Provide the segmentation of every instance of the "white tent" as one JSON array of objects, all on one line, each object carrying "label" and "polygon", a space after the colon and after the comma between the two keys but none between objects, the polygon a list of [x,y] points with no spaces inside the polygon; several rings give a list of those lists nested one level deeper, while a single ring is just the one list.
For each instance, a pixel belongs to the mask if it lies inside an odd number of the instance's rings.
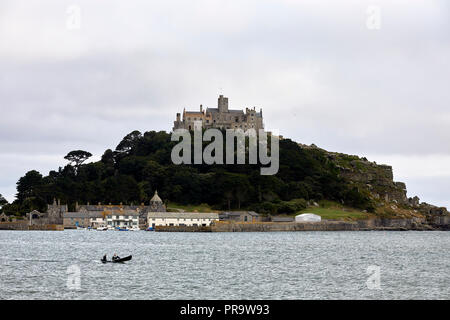
[{"label": "white tent", "polygon": [[321,217],[318,215],[310,213],[304,213],[306,214],[301,214],[296,216],[295,219],[296,222],[319,222],[321,221]]}]

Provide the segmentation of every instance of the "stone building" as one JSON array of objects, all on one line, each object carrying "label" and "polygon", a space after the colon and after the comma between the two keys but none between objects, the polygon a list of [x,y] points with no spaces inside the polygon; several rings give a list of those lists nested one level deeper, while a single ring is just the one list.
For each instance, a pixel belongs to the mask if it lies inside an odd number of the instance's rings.
[{"label": "stone building", "polygon": [[117,210],[119,211],[114,211],[110,213],[106,216],[106,224],[109,229],[117,228],[136,229],[140,228],[140,215],[138,212],[131,210]]},{"label": "stone building", "polygon": [[234,211],[230,212],[224,212],[219,215],[220,219],[220,220],[225,221],[248,222],[257,222],[261,221],[261,218],[259,214],[253,211]]},{"label": "stone building", "polygon": [[104,216],[101,211],[95,211],[91,212],[68,212],[64,214],[64,229],[71,229],[79,227],[85,228],[88,227],[94,227],[99,225],[97,224],[105,224]]},{"label": "stone building", "polygon": [[262,109],[258,113],[255,108],[246,108],[245,111],[241,110],[235,110],[229,109],[228,102],[228,98],[220,95],[218,99],[218,108],[206,108],[206,111],[201,104],[199,111],[187,111],[184,109],[182,117],[178,112],[174,124],[173,130],[180,129],[185,129],[192,130],[199,127],[206,129],[210,128],[227,129],[242,129],[245,131],[252,128],[258,132],[259,129],[264,129]]},{"label": "stone building", "polygon": [[150,205],[148,209],[148,212],[167,212],[166,207],[163,202],[159,196],[157,191],[155,191],[155,193],[151,200],[150,201]]},{"label": "stone building", "polygon": [[210,226],[212,222],[219,221],[219,215],[216,213],[209,213],[187,212],[148,212],[148,226],[154,228],[158,226],[176,226],[205,227]]},{"label": "stone building", "polygon": [[61,205],[60,200],[56,201],[54,198],[53,204],[47,206],[47,212],[42,213],[36,210],[26,214],[30,226],[58,225],[63,225],[64,214],[68,212],[68,205]]},{"label": "stone building", "polygon": [[99,203],[96,205],[89,204],[83,205],[75,204],[75,212],[67,212],[67,206],[49,206],[49,211],[56,212],[59,208],[62,210],[64,218],[64,228],[89,227],[94,227],[107,224],[107,222],[111,222],[111,226],[125,226],[125,220],[120,220],[122,216],[132,216],[133,223],[136,216],[138,217],[139,223],[139,227],[144,230],[147,226],[147,212],[166,212],[166,207],[156,191],[148,206],[143,203],[139,205],[107,204],[107,205]]},{"label": "stone building", "polygon": [[10,221],[9,216],[8,217],[5,213],[1,213],[0,216],[0,222],[8,222]]}]

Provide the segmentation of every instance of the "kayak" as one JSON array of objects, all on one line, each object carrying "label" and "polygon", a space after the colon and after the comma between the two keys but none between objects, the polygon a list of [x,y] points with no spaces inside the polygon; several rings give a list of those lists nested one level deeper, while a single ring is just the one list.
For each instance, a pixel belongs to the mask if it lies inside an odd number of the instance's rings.
[{"label": "kayak", "polygon": [[106,260],[106,261],[101,259],[101,262],[104,263],[122,263],[126,261],[128,261],[132,259],[132,256],[131,255],[129,256],[115,260]]}]

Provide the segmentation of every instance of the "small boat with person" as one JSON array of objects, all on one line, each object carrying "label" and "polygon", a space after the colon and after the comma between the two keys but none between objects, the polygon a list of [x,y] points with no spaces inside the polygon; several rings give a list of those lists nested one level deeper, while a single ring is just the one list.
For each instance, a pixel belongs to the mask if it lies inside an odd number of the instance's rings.
[{"label": "small boat with person", "polygon": [[114,255],[112,258],[112,260],[107,260],[107,258],[105,254],[101,260],[102,263],[123,263],[132,259],[132,255],[122,258],[121,258],[115,254]]}]

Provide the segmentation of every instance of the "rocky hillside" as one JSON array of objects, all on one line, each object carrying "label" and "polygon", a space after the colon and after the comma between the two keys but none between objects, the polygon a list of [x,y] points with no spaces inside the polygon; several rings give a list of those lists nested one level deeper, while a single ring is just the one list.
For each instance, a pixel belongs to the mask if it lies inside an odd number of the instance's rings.
[{"label": "rocky hillside", "polygon": [[[398,215],[411,215],[438,216],[449,215],[446,207],[439,207],[423,202],[416,196],[408,198],[406,184],[403,182],[395,182],[393,176],[393,170],[392,166],[371,162],[365,158],[361,158],[355,155],[349,155],[341,153],[329,152],[322,149],[326,153],[328,157],[336,166],[339,170],[340,174],[348,183],[357,187],[359,191],[368,193],[371,199],[381,208],[387,209]],[[314,145],[308,146],[299,144],[303,148],[318,148]]]}]

